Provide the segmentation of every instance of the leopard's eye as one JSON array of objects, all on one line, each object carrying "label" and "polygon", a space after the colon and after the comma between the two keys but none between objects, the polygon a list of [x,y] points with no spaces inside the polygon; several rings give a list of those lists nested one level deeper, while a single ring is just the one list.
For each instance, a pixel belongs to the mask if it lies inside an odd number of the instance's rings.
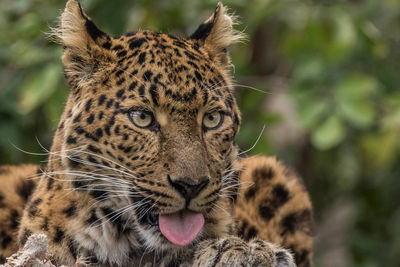
[{"label": "leopard's eye", "polygon": [[138,127],[141,128],[146,128],[152,125],[154,120],[154,117],[152,113],[145,111],[134,110],[129,112],[129,117],[133,124]]},{"label": "leopard's eye", "polygon": [[222,125],[224,117],[223,118],[223,113],[222,113],[218,111],[213,111],[215,112],[207,113],[206,113],[203,119],[203,124],[204,128],[208,130],[212,130],[216,129]]}]

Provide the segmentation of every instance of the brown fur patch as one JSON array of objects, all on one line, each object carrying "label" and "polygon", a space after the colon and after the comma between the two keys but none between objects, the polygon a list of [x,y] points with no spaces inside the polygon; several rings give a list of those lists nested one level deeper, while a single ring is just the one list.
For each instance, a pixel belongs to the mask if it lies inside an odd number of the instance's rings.
[{"label": "brown fur patch", "polygon": [[235,205],[234,211],[238,222],[238,233],[245,238],[253,238],[255,231],[257,237],[280,245],[285,248],[291,249],[295,256],[297,266],[312,266],[313,238],[313,231],[312,206],[307,192],[299,177],[295,176],[292,172],[287,171],[288,168],[274,158],[269,158],[262,156],[256,156],[240,160],[236,167],[243,169],[241,173],[241,180],[243,184],[239,191],[239,196]]},{"label": "brown fur patch", "polygon": [[34,165],[20,165],[18,166],[2,166],[0,176],[1,185],[0,190],[0,255],[7,257],[16,251],[17,247],[17,230],[24,207],[28,199],[29,199],[38,180],[37,173],[39,167]]}]

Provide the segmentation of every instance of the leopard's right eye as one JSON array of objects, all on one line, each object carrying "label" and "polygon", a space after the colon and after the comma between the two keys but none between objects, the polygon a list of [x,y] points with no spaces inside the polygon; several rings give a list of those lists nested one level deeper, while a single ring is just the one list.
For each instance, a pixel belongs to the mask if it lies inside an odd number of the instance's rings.
[{"label": "leopard's right eye", "polygon": [[205,114],[204,118],[203,119],[203,127],[207,130],[212,130],[216,129],[221,126],[224,120],[224,115],[223,113],[218,111],[216,111],[209,113]]},{"label": "leopard's right eye", "polygon": [[129,112],[129,118],[134,125],[140,128],[147,128],[151,126],[153,126],[152,125],[154,121],[154,117],[152,113],[147,111],[134,110]]}]

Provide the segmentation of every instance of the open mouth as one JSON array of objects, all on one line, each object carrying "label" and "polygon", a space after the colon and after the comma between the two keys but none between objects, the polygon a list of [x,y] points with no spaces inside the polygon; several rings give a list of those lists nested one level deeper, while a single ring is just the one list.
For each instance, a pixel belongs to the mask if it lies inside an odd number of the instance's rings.
[{"label": "open mouth", "polygon": [[148,219],[149,224],[158,225],[161,232],[171,243],[181,246],[187,245],[193,242],[196,238],[202,229],[204,225],[204,217],[202,213],[198,213],[187,210],[182,210],[175,213],[168,214],[164,214],[156,215],[150,215]]}]

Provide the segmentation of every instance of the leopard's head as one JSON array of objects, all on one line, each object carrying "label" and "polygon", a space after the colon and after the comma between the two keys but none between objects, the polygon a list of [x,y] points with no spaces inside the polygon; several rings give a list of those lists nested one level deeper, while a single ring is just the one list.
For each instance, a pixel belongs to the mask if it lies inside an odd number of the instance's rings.
[{"label": "leopard's head", "polygon": [[173,247],[189,245],[202,237],[218,236],[218,231],[226,231],[225,226],[229,220],[223,203],[229,195],[230,189],[236,184],[232,175],[232,164],[237,155],[234,140],[240,126],[240,115],[233,93],[228,47],[243,37],[232,29],[232,18],[227,14],[223,5],[219,3],[214,13],[188,38],[177,38],[170,35],[148,31],[138,31],[113,38],[101,31],[84,12],[77,1],[70,0],[61,18],[61,26],[54,31],[64,46],[63,61],[65,76],[70,88],[70,94],[65,111],[59,125],[53,150],[53,156],[61,156],[63,169],[74,179],[72,185],[77,189],[86,189],[98,202],[117,201],[125,203],[123,211],[114,211],[116,215],[129,218],[147,247]]}]

